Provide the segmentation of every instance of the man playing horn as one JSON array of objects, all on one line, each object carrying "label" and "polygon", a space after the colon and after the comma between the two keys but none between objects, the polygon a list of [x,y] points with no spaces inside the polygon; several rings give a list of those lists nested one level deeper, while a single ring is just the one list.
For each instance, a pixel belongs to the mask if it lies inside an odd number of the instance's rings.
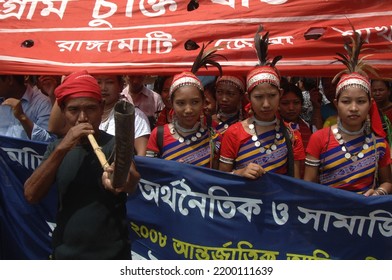
[{"label": "man playing horn", "polygon": [[48,147],[41,164],[25,182],[25,198],[32,203],[37,202],[47,194],[53,184],[57,185],[59,196],[59,206],[56,221],[56,227],[53,233],[52,242],[52,258],[57,259],[130,259],[129,234],[126,219],[126,193],[134,191],[139,180],[140,176],[132,163],[125,185],[114,188],[111,183],[110,176],[114,170],[113,165],[100,163],[95,154],[97,149],[91,146],[87,136],[93,135],[99,146],[99,153],[109,158],[114,148],[115,138],[99,129],[104,107],[100,88],[95,78],[89,75],[86,70],[69,75],[55,91],[56,98],[66,123],[70,128],[64,137],[53,142]]}]

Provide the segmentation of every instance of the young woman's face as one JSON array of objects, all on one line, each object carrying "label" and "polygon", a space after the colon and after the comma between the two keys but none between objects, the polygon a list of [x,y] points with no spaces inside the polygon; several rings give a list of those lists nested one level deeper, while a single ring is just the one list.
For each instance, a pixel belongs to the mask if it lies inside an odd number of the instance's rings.
[{"label": "young woman's face", "polygon": [[227,83],[221,82],[217,84],[216,91],[216,96],[218,107],[222,112],[227,113],[232,113],[237,112],[239,108],[240,103],[241,105],[242,95],[239,89],[232,85]]},{"label": "young woman's face", "polygon": [[204,110],[204,114],[207,116],[211,116],[215,114],[216,112],[216,102],[215,98],[210,90],[205,90],[204,94],[205,94]]},{"label": "young woman's face", "polygon": [[101,89],[102,98],[105,100],[105,107],[113,107],[115,103],[119,100],[120,94],[122,90],[122,85],[117,75],[96,75],[95,77]]},{"label": "young woman's face", "polygon": [[285,121],[298,123],[299,117],[301,113],[302,105],[301,100],[296,94],[292,92],[288,92],[281,97],[280,100],[279,112]]},{"label": "young woman's face", "polygon": [[162,89],[161,94],[162,99],[166,107],[170,109],[172,106],[170,100],[170,95],[169,95],[171,83],[172,83],[173,77],[169,77],[171,78],[168,78],[164,81]]},{"label": "young woman's face", "polygon": [[353,131],[357,131],[362,127],[363,123],[366,119],[371,106],[370,100],[368,94],[364,90],[357,88],[349,87],[340,94],[337,100],[335,100],[335,104],[337,108],[339,117],[342,123],[346,129]]},{"label": "young woman's face", "polygon": [[251,105],[255,116],[258,120],[265,121],[270,121],[274,120],[279,106],[279,102],[281,93],[278,88],[270,84],[266,83],[262,83],[255,87],[249,94],[250,98]]},{"label": "young woman's face", "polygon": [[372,84],[371,89],[372,95],[374,99],[377,104],[382,104],[388,101],[390,93],[386,85],[383,81],[373,81]]},{"label": "young woman's face", "polygon": [[200,119],[201,114],[203,113],[204,101],[202,94],[199,89],[193,86],[182,86],[173,93],[172,98],[172,106],[178,121],[181,126],[185,128],[192,128]]}]

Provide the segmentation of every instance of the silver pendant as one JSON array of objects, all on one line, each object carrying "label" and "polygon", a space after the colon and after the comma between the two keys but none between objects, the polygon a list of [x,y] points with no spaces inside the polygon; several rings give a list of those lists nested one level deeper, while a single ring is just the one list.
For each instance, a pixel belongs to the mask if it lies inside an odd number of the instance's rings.
[{"label": "silver pendant", "polygon": [[355,162],[356,161],[358,160],[357,156],[354,156],[350,159]]},{"label": "silver pendant", "polygon": [[333,131],[334,134],[337,134],[339,130],[336,128],[334,128]]},{"label": "silver pendant", "polygon": [[370,143],[371,141],[371,139],[367,137],[366,136],[365,141],[366,143]]},{"label": "silver pendant", "polygon": [[274,143],[271,147],[271,150],[275,151],[277,148],[277,147]]},{"label": "silver pendant", "polygon": [[265,152],[265,148],[263,147],[261,147],[260,150],[261,153],[264,153]]},{"label": "silver pendant", "polygon": [[197,138],[199,138],[203,135],[199,132],[197,132],[196,135]]},{"label": "silver pendant", "polygon": [[184,142],[184,138],[181,137],[177,140],[181,143],[183,143]]},{"label": "silver pendant", "polygon": [[338,133],[335,135],[337,140],[338,140],[342,139],[342,135]]},{"label": "silver pendant", "polygon": [[197,139],[197,137],[196,136],[192,136],[191,139],[194,143]]},{"label": "silver pendant", "polygon": [[340,143],[338,144],[343,145],[344,144],[344,140],[342,139],[341,139],[337,141]]},{"label": "silver pendant", "polygon": [[366,144],[363,145],[363,150],[366,150],[370,147]]},{"label": "silver pendant", "polygon": [[253,141],[257,141],[258,139],[259,138],[255,135],[253,135],[252,138]]},{"label": "silver pendant", "polygon": [[275,136],[275,138],[279,140],[281,138],[281,134],[279,133],[278,132]]},{"label": "silver pendant", "polygon": [[170,132],[172,135],[176,133],[174,132],[176,132],[174,128],[172,128],[171,127]]},{"label": "silver pendant", "polygon": [[345,146],[342,146],[341,149],[343,152],[347,152],[347,150]]},{"label": "silver pendant", "polygon": [[272,151],[268,149],[267,151],[266,149],[266,154],[268,154],[268,155],[272,153]]},{"label": "silver pendant", "polygon": [[252,124],[248,124],[250,125],[248,126],[250,130],[253,130],[255,126],[254,126],[253,122]]},{"label": "silver pendant", "polygon": [[224,129],[226,129],[230,126],[227,124],[226,124],[224,125]]},{"label": "silver pendant", "polygon": [[205,129],[201,127],[199,130],[202,134],[205,130]]},{"label": "silver pendant", "polygon": [[189,145],[191,142],[188,138],[185,142],[186,145]]},{"label": "silver pendant", "polygon": [[350,159],[351,158],[351,154],[349,153],[345,153],[345,157],[346,159]]},{"label": "silver pendant", "polygon": [[258,141],[256,141],[254,145],[257,147],[260,147],[261,143]]},{"label": "silver pendant", "polygon": [[357,154],[358,158],[360,158],[360,159],[364,157],[364,155],[361,151],[359,154],[358,152],[358,156]]}]

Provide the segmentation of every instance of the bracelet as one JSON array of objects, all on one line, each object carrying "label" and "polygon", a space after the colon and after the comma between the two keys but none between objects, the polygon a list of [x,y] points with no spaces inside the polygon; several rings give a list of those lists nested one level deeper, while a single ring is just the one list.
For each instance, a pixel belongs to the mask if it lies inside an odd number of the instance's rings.
[{"label": "bracelet", "polygon": [[381,187],[378,188],[374,191],[379,195],[388,195],[388,192],[384,189]]},{"label": "bracelet", "polygon": [[321,162],[322,161],[315,159],[317,160],[306,158],[305,161],[305,165],[307,165],[315,167],[319,167]]}]

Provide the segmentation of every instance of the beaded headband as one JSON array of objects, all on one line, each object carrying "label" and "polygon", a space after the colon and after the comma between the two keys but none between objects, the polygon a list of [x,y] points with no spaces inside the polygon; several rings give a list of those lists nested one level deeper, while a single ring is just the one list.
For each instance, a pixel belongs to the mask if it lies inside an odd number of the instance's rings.
[{"label": "beaded headband", "polygon": [[230,76],[222,76],[217,79],[216,84],[217,85],[220,83],[229,83],[234,86],[242,92],[245,92],[245,82],[243,78],[242,77]]},{"label": "beaded headband", "polygon": [[188,72],[184,72],[182,73],[174,76],[172,84],[170,88],[169,95],[171,96],[173,92],[175,92],[178,88],[189,85],[189,86],[193,86],[197,88],[201,91],[204,91],[204,88],[201,82],[193,73]]}]

